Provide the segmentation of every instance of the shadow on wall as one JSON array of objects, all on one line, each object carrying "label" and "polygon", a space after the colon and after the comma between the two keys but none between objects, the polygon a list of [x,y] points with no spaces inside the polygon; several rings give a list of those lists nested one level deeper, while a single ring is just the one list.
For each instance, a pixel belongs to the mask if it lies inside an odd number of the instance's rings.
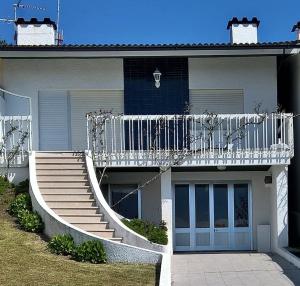
[{"label": "shadow on wall", "polygon": [[26,98],[22,98],[14,96],[7,94],[4,95],[5,107],[5,114],[3,115],[12,116],[21,116],[19,115],[25,116],[30,115],[30,104],[28,99]]}]

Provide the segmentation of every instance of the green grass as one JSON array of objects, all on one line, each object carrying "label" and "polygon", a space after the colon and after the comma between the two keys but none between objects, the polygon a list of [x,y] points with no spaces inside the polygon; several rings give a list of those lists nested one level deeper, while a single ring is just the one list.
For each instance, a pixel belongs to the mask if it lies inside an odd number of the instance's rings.
[{"label": "green grass", "polygon": [[37,285],[41,286],[50,285],[123,285],[155,285],[157,277],[155,266],[151,265],[115,264],[106,264],[96,265],[76,262],[66,257],[51,254],[47,248],[47,243],[39,236],[32,233],[28,233],[18,229],[14,221],[6,212],[8,205],[12,200],[14,195],[12,191],[4,191],[0,197],[0,286],[27,285]]}]

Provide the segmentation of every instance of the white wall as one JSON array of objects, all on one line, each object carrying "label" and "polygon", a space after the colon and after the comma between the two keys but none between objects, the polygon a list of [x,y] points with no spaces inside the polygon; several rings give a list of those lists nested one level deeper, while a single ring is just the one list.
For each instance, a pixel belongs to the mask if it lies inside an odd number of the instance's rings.
[{"label": "white wall", "polygon": [[257,225],[262,224],[271,224],[271,218],[270,214],[271,210],[270,194],[271,190],[270,188],[266,188],[264,182],[264,176],[269,175],[271,172],[260,172],[256,171],[250,172],[251,171],[245,172],[247,171],[232,172],[228,171],[224,172],[172,172],[172,181],[178,182],[181,181],[185,182],[190,181],[208,181],[213,182],[228,181],[236,183],[241,182],[248,182],[251,184],[252,194],[252,214],[253,236],[253,248],[257,250]]},{"label": "white wall", "polygon": [[47,24],[18,24],[17,27],[17,45],[54,45],[55,43],[56,30],[55,30],[53,25]]},{"label": "white wall", "polygon": [[271,112],[275,110],[277,105],[277,76],[276,57],[249,57],[245,58],[234,57],[226,58],[189,58],[189,89],[244,89],[244,113],[254,113],[253,109],[257,103],[262,103],[264,108]]},{"label": "white wall", "polygon": [[[32,98],[33,132],[33,147],[36,151],[39,145],[38,138],[38,92],[41,90],[95,90],[124,90],[123,69],[123,63],[122,59],[94,59],[90,60],[84,59],[33,59],[5,59],[3,62],[3,85],[6,89]],[[27,108],[23,103],[17,104],[16,99],[8,104],[9,114],[21,113],[26,114]]]}]

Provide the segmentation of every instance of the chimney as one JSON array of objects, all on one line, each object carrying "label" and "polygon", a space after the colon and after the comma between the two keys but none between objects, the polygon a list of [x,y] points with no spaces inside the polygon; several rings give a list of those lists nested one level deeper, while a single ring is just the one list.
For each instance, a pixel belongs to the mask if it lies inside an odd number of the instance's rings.
[{"label": "chimney", "polygon": [[296,40],[300,41],[300,21],[294,25],[292,31],[292,32],[296,32]]},{"label": "chimney", "polygon": [[259,26],[260,22],[256,17],[253,17],[252,20],[249,20],[245,17],[240,20],[236,17],[233,18],[228,22],[227,29],[230,30],[230,34],[231,44],[248,44],[257,43],[258,41],[257,31]]},{"label": "chimney", "polygon": [[44,20],[38,20],[35,18],[31,18],[31,20],[25,20],[22,18],[18,18],[16,22],[15,21],[16,27],[16,44],[19,45],[55,45],[57,27],[55,22],[54,22],[49,18],[44,18]]}]

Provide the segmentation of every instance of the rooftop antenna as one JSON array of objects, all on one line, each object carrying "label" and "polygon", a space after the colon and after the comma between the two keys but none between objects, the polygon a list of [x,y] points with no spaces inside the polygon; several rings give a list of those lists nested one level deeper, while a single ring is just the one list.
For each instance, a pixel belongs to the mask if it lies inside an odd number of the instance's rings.
[{"label": "rooftop antenna", "polygon": [[18,2],[13,4],[14,16],[14,18],[13,19],[9,18],[0,18],[0,22],[11,23],[15,23],[17,20],[17,10],[21,8],[26,9],[33,9],[43,11],[47,10],[45,8],[31,5],[21,4],[22,0],[18,0]]},{"label": "rooftop antenna", "polygon": [[63,42],[63,32],[60,32],[59,27],[60,29],[60,0],[57,0],[57,23],[56,21],[57,27],[56,40],[56,44],[59,45],[61,45]]},{"label": "rooftop antenna", "polygon": [[14,18],[16,22],[17,20],[17,10],[21,8],[26,9],[31,9],[43,11],[47,10],[45,8],[32,5],[22,4],[22,0],[19,0],[17,3],[13,4],[14,12]]}]

